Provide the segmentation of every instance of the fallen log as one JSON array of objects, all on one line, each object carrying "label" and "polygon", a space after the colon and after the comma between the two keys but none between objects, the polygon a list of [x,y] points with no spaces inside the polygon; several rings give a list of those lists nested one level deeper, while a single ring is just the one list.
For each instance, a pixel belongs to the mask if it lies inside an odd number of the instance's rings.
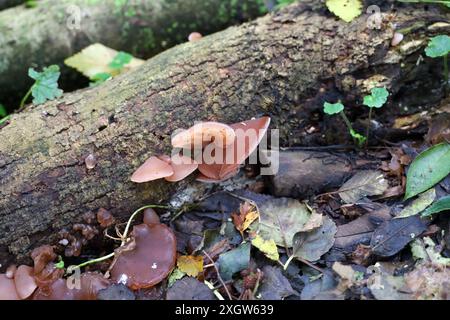
[{"label": "fallen log", "polygon": [[[163,202],[175,191],[188,183],[171,184],[161,181],[138,185],[129,181],[133,171],[151,155],[170,152],[170,136],[175,129],[187,127],[200,120],[216,120],[228,123],[240,121],[262,114],[269,114],[272,118],[272,128],[280,128],[281,146],[330,142],[323,139],[323,133],[309,134],[308,128],[319,121],[323,100],[358,96],[367,90],[367,83],[379,78],[393,92],[398,89],[408,91],[413,80],[409,77],[407,86],[402,81],[403,73],[413,71],[425,42],[416,42],[431,32],[429,26],[438,21],[448,21],[450,17],[432,6],[429,11],[416,11],[411,7],[399,7],[395,19],[397,26],[410,26],[419,19],[424,22],[420,28],[412,29],[405,42],[409,50],[389,46],[393,33],[392,24],[386,22],[380,30],[366,29],[366,17],[362,16],[350,24],[337,20],[314,1],[304,1],[279,12],[207,37],[197,42],[183,44],[154,57],[139,68],[96,87],[72,93],[40,106],[28,106],[25,112],[14,115],[0,131],[0,263],[4,266],[14,260],[23,260],[31,249],[41,244],[56,241],[58,230],[81,220],[82,213],[103,207],[111,211],[117,219],[125,219],[135,209],[144,204]],[[83,160],[91,153],[97,160],[96,166],[89,171]],[[414,81],[430,81],[419,75]]]},{"label": "fallen log", "polygon": [[31,85],[31,80],[27,76],[28,67],[42,67],[58,63],[62,68],[62,81],[64,89],[73,90],[73,83],[82,81],[82,77],[75,71],[63,66],[64,59],[78,52],[92,43],[99,42],[114,49],[126,51],[138,57],[148,58],[179,43],[186,42],[190,33],[194,31],[207,34],[221,30],[228,26],[250,20],[263,14],[265,10],[264,0],[178,0],[174,1],[158,0],[121,1],[109,0],[96,1],[74,0],[46,0],[37,2],[36,6],[31,8],[21,6],[0,12],[0,102],[12,108],[18,106],[18,102]]},{"label": "fallen log", "polygon": [[5,8],[10,8],[21,4],[25,1],[23,0],[0,0],[0,10],[7,9]]}]

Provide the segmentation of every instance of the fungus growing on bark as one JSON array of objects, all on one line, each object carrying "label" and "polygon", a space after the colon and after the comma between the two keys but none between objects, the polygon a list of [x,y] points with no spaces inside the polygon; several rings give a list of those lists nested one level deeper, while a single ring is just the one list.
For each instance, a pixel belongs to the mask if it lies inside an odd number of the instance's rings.
[{"label": "fungus growing on bark", "polygon": [[188,37],[189,42],[192,42],[197,41],[201,39],[202,39],[203,35],[198,32],[192,32]]},{"label": "fungus growing on bark", "polygon": [[58,279],[48,286],[39,288],[33,296],[33,300],[96,300],[98,292],[106,288],[110,285],[110,281],[104,278],[101,273],[87,272],[80,275],[79,288],[68,286],[68,280],[62,279]]},{"label": "fungus growing on bark", "polygon": [[244,163],[247,158],[253,153],[266,133],[270,123],[270,117],[262,117],[260,118],[233,124],[229,126],[233,129],[236,137],[234,143],[225,148],[221,162],[210,164],[203,162],[199,165],[199,171],[204,175],[197,178],[199,181],[210,182],[219,182],[230,178],[238,173],[240,165]]},{"label": "fungus growing on bark", "polygon": [[404,38],[404,35],[401,33],[395,32],[391,41],[391,46],[398,46]]},{"label": "fungus growing on bark", "polygon": [[103,228],[107,228],[111,226],[115,223],[115,220],[112,214],[107,210],[103,208],[100,208],[97,213],[97,220],[101,227]]},{"label": "fungus growing on bark", "polygon": [[166,226],[162,224],[154,224],[150,225],[142,224],[134,227],[131,235],[131,239],[129,243],[134,243],[129,250],[124,250],[116,251],[116,257],[111,270],[111,278],[114,282],[124,284],[134,290],[142,288],[148,288],[157,284],[167,277],[174,267],[176,262],[176,238],[172,231]]},{"label": "fungus growing on bark", "polygon": [[12,279],[14,278],[15,273],[17,270],[17,266],[15,265],[10,265],[7,269],[5,275],[7,278]]},{"label": "fungus growing on bark", "polygon": [[213,143],[217,146],[222,148],[233,143],[235,139],[235,134],[233,129],[228,125],[216,122],[201,122],[188,129],[181,132],[172,137],[171,143],[174,148],[203,148],[205,143]]},{"label": "fungus growing on bark", "polygon": [[137,183],[141,183],[171,176],[174,174],[172,167],[166,162],[158,158],[159,157],[152,156],[142,165],[135,171],[130,180]]},{"label": "fungus growing on bark", "polygon": [[160,219],[158,215],[155,210],[151,208],[148,208],[144,210],[143,215],[143,220],[144,224],[150,225],[153,224],[158,224],[160,223]]},{"label": "fungus growing on bark", "polygon": [[172,182],[177,182],[182,180],[188,176],[195,171],[198,167],[197,162],[185,156],[179,155],[175,155],[170,160],[170,164],[174,172],[174,174],[168,177],[165,177],[165,180]]},{"label": "fungus growing on bark", "polygon": [[20,299],[26,299],[31,296],[37,287],[36,281],[35,281],[33,272],[33,268],[29,266],[22,265],[18,267],[16,272],[14,276],[14,281],[17,293]]},{"label": "fungus growing on bark", "polygon": [[9,278],[4,274],[0,274],[0,300],[18,300],[20,299],[17,293],[15,285],[14,280]]}]

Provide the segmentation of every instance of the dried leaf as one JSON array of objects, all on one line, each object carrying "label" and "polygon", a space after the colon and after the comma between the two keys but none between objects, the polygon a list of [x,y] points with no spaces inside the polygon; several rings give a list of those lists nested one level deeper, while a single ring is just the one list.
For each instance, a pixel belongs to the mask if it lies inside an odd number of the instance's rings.
[{"label": "dried leaf", "polygon": [[251,242],[253,246],[254,246],[259,249],[259,250],[265,254],[265,256],[272,260],[277,261],[279,260],[279,256],[277,247],[275,241],[272,239],[268,240],[264,240],[261,236],[257,235]]},{"label": "dried leaf", "polygon": [[242,235],[244,231],[248,229],[251,224],[259,217],[259,214],[255,207],[248,202],[246,200],[246,202],[240,205],[240,214],[238,215],[233,213],[232,216],[233,222],[236,228],[241,234]]},{"label": "dried leaf", "polygon": [[337,231],[337,228],[334,222],[328,217],[324,217],[323,225],[320,227],[311,231],[305,232],[300,232],[295,234],[293,242],[293,255],[298,258],[310,261],[314,261],[319,260],[321,256],[330,250],[334,243],[334,237]]},{"label": "dried leaf", "polygon": [[168,289],[166,299],[169,300],[216,300],[216,299],[212,291],[203,283],[194,278],[190,277],[184,277],[183,279],[176,281],[172,287]]},{"label": "dried leaf", "polygon": [[307,206],[294,199],[286,198],[275,198],[267,201],[259,206],[261,216],[260,217],[260,222],[252,224],[250,228],[253,231],[258,231],[262,238],[268,240],[273,239],[277,245],[284,247],[287,246],[292,248],[292,239],[297,232],[303,231],[305,226],[310,219],[312,215]]},{"label": "dried leaf", "polygon": [[227,252],[220,255],[218,260],[219,266],[219,271],[224,281],[231,280],[234,273],[247,269],[250,261],[250,255],[251,243],[245,243],[232,250]]},{"label": "dried leaf", "polygon": [[[107,47],[99,43],[95,43],[85,48],[80,52],[66,59],[64,63],[70,67],[74,68],[87,77],[92,79],[99,74],[109,74],[113,76],[139,66],[145,62],[140,59],[134,58],[122,52],[122,53]],[[120,64],[121,68],[117,68]]]},{"label": "dried leaf", "polygon": [[289,296],[295,295],[299,295],[292,287],[288,280],[282,273],[281,269],[277,267],[269,266],[265,266],[262,271],[264,275],[261,286],[259,292],[264,300],[282,300]]},{"label": "dried leaf", "polygon": [[203,271],[203,257],[201,256],[179,256],[177,262],[177,266],[180,271],[186,273],[188,276],[195,277],[200,273]]},{"label": "dried leaf", "polygon": [[428,224],[418,216],[412,216],[401,219],[393,219],[385,222],[378,227],[374,232],[370,243],[373,253],[382,257],[389,257],[396,254],[401,250],[409,243],[426,230]]},{"label": "dried leaf", "polygon": [[361,199],[368,196],[379,195],[383,194],[387,189],[389,185],[387,180],[386,180],[381,172],[373,170],[364,170],[357,173],[343,185],[339,190],[339,194],[342,200],[347,203],[356,203]]}]

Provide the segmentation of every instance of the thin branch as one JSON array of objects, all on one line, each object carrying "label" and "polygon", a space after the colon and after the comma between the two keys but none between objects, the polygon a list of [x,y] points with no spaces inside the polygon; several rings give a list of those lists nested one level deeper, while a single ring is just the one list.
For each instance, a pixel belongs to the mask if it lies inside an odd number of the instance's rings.
[{"label": "thin branch", "polygon": [[214,266],[214,268],[217,274],[218,280],[220,281],[224,288],[230,300],[233,300],[231,295],[225,283],[222,278],[218,269],[217,266],[214,261],[208,254],[205,250],[202,250],[204,255],[207,257]]}]

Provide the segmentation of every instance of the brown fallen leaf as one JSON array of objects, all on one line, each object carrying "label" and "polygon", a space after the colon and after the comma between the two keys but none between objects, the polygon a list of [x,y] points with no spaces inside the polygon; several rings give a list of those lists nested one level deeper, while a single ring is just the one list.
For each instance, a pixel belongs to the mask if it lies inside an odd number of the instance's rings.
[{"label": "brown fallen leaf", "polygon": [[241,234],[242,235],[245,230],[248,229],[251,224],[259,217],[259,213],[255,206],[254,206],[247,201],[240,205],[240,214],[233,213],[232,216],[233,222],[236,228]]}]

